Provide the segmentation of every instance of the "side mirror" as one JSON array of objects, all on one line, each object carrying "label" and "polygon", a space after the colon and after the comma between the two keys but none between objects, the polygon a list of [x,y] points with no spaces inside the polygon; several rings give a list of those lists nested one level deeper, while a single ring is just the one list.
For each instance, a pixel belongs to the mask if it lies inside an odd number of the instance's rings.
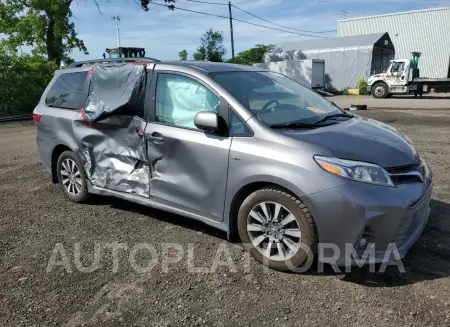
[{"label": "side mirror", "polygon": [[204,111],[202,112],[198,112],[195,117],[194,122],[195,126],[200,129],[206,132],[214,132],[218,130],[219,128],[219,117],[217,113],[213,112],[210,112]]}]

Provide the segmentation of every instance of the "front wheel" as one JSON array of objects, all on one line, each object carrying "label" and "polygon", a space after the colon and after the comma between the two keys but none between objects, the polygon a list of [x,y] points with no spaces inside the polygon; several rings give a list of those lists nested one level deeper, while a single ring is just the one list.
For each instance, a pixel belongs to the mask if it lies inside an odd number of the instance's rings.
[{"label": "front wheel", "polygon": [[316,227],[309,211],[303,203],[297,198],[281,190],[271,188],[258,190],[247,197],[241,206],[238,216],[238,230],[240,237],[246,248],[256,260],[274,269],[281,270],[291,270],[304,264],[307,260],[309,255],[313,255],[317,246],[318,238]]},{"label": "front wheel", "polygon": [[376,83],[372,88],[372,96],[375,98],[386,98],[389,94],[389,90],[388,86],[384,83]]},{"label": "front wheel", "polygon": [[86,177],[83,167],[78,157],[74,152],[70,151],[64,151],[58,159],[57,166],[58,181],[62,188],[66,197],[73,202],[79,203],[84,202],[88,199],[90,194],[88,192]]}]

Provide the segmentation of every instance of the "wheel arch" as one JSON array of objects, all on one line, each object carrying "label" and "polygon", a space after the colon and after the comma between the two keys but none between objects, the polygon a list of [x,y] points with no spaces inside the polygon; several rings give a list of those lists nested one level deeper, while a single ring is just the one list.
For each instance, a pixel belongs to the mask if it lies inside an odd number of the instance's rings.
[{"label": "wheel arch", "polygon": [[293,188],[285,183],[281,183],[272,181],[253,181],[241,186],[237,192],[235,193],[233,198],[231,201],[228,212],[228,237],[233,240],[237,240],[238,237],[237,224],[238,213],[242,203],[249,195],[258,190],[264,188],[272,188],[276,189],[281,190],[298,198],[300,197],[296,193],[292,191]]},{"label": "wheel arch", "polygon": [[66,151],[74,151],[70,147],[64,144],[59,144],[53,148],[51,156],[51,174],[52,182],[54,183],[58,183],[58,178],[57,169],[56,171],[58,159],[61,154]]}]

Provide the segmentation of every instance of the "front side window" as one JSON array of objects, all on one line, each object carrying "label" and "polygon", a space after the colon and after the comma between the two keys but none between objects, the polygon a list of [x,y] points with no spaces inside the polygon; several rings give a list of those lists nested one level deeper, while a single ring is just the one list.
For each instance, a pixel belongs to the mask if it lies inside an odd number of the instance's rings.
[{"label": "front side window", "polygon": [[87,91],[85,87],[88,72],[78,72],[74,73],[69,73],[61,74],[52,85],[46,96],[45,102],[47,106],[69,109],[80,109],[85,106],[87,99]]},{"label": "front side window", "polygon": [[184,128],[197,129],[194,123],[195,116],[198,112],[205,111],[218,112],[220,107],[220,99],[210,90],[198,82],[190,78],[181,75],[165,74],[158,74],[156,94],[156,121],[166,124]]},{"label": "front side window", "polygon": [[399,72],[403,72],[404,68],[404,62],[395,62],[392,64],[391,73]]},{"label": "front side window", "polygon": [[341,113],[341,110],[313,91],[285,76],[281,74],[273,72],[252,72],[235,72],[217,73],[212,75],[215,80],[245,106],[255,114],[260,120],[269,125],[286,124],[293,122],[298,122],[313,123],[322,119],[326,116]]}]

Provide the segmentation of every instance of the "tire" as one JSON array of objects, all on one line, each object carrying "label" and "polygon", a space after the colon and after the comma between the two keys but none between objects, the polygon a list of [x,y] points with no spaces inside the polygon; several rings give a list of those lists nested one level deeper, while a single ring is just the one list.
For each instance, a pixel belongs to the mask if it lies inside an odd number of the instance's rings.
[{"label": "tire", "polygon": [[[303,203],[296,197],[281,190],[273,188],[267,188],[255,191],[245,199],[240,208],[238,215],[238,231],[240,238],[246,249],[257,261],[277,270],[288,271],[300,266],[307,261],[309,255],[315,255],[318,241],[318,235],[316,227],[312,217],[309,211]],[[255,216],[260,219],[268,216],[264,214],[263,206],[265,206],[268,214],[272,219],[272,223],[266,219],[267,226],[255,218]],[[278,224],[274,219],[277,204],[279,207]],[[296,243],[296,247],[290,248],[288,244],[292,245],[292,242]],[[302,248],[298,249],[300,245],[312,251],[306,251]],[[264,230],[254,230],[262,227]],[[280,246],[280,245],[282,254],[280,257]],[[288,217],[290,213],[293,218]],[[296,229],[301,233],[298,235]],[[270,244],[273,246],[268,250]],[[249,227],[253,229],[249,231]],[[265,239],[260,242],[263,237]]]},{"label": "tire", "polygon": [[57,171],[58,181],[66,197],[72,202],[79,203],[86,202],[90,196],[87,186],[87,179],[81,161],[75,153],[71,151],[64,151],[59,157],[57,163]]},{"label": "tire", "polygon": [[376,98],[386,98],[389,94],[389,90],[388,85],[382,82],[378,82],[372,86],[371,92],[373,97]]}]

